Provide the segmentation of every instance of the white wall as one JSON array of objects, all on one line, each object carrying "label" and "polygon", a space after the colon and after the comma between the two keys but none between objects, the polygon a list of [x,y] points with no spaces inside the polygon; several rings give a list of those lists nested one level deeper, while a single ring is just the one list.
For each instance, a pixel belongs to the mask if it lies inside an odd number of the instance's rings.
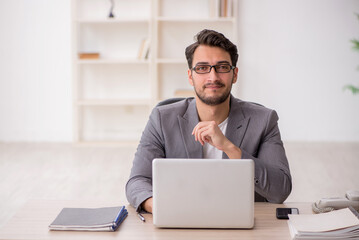
[{"label": "white wall", "polygon": [[70,48],[70,0],[14,0],[10,1],[0,0],[0,134],[0,141],[72,141],[72,110]]},{"label": "white wall", "polygon": [[[359,141],[359,96],[353,96],[348,92],[343,92],[342,87],[348,83],[359,84],[359,72],[355,70],[359,62],[359,54],[351,50],[350,38],[359,38],[359,23],[353,12],[359,12],[359,0],[240,0],[239,38],[240,62],[240,79],[236,86],[241,98],[257,102],[277,110],[279,114],[281,132],[285,140],[336,141]],[[70,39],[70,0],[14,0],[10,1],[0,0],[0,141],[72,141],[72,134]]]},{"label": "white wall", "polygon": [[276,109],[280,117],[279,123],[284,140],[337,141],[359,141],[359,96],[353,96],[349,91],[343,92],[343,85],[350,83],[359,85],[359,73],[356,69],[359,64],[359,53],[352,50],[351,38],[359,38],[359,22],[354,13],[359,13],[359,1],[354,0],[241,0],[239,18],[240,80],[236,87],[239,88],[240,97],[246,100],[258,102],[268,107]]}]

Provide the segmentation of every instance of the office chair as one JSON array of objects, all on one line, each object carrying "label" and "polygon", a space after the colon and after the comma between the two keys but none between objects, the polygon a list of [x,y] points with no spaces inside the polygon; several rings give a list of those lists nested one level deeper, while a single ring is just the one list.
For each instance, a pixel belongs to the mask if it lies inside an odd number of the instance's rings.
[{"label": "office chair", "polygon": [[177,98],[170,98],[159,102],[156,106],[156,107],[165,105],[177,102],[182,100],[186,98],[179,97]]}]

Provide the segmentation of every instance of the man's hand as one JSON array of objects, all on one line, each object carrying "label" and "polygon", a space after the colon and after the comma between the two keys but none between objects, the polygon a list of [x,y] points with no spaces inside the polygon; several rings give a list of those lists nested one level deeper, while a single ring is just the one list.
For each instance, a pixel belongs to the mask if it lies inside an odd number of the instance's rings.
[{"label": "man's hand", "polygon": [[202,146],[206,143],[210,144],[219,150],[220,150],[226,153],[229,158],[234,159],[240,159],[242,155],[242,154],[241,150],[225,137],[222,132],[219,128],[215,121],[204,121],[198,123],[193,130],[192,135],[194,135],[195,139],[195,140],[200,142]]},{"label": "man's hand", "polygon": [[149,198],[142,203],[142,205],[141,205],[144,210],[150,213],[152,213],[153,203],[153,198],[151,198],[153,197]]},{"label": "man's hand", "polygon": [[196,136],[195,137],[195,140],[200,142],[202,146],[206,142],[210,144],[218,149],[223,151],[226,144],[228,144],[229,140],[225,137],[219,128],[215,121],[206,121],[202,122],[199,122],[193,130],[192,135]]}]

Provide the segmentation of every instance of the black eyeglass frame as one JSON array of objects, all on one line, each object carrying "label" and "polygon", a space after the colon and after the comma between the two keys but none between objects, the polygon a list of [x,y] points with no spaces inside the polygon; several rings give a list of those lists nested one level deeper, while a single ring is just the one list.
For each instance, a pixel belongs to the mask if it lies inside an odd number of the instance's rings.
[{"label": "black eyeglass frame", "polygon": [[[230,64],[218,64],[214,65],[204,64],[197,64],[199,65],[195,65],[191,70],[195,71],[198,74],[206,74],[211,72],[211,71],[213,67],[217,74],[218,73],[228,73],[232,70],[236,68],[235,66],[231,66]],[[230,69],[226,72],[218,72],[216,67],[221,65],[229,65],[230,67]],[[210,67],[208,72],[205,72],[201,73],[196,71],[195,68],[198,66],[208,66]]]}]

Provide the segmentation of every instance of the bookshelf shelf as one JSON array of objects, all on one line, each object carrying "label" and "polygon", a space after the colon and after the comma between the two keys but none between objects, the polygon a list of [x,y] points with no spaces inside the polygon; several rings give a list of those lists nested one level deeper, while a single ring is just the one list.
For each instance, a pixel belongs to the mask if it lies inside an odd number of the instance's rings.
[{"label": "bookshelf shelf", "polygon": [[160,64],[187,64],[186,59],[184,58],[158,58],[156,62]]},{"label": "bookshelf shelf", "polygon": [[150,99],[88,99],[84,100],[80,100],[76,103],[80,106],[149,106]]},{"label": "bookshelf shelf", "polygon": [[[72,0],[72,50],[73,78],[74,142],[78,144],[102,144],[107,143],[116,144],[130,142],[138,142],[151,110],[161,100],[173,97],[194,95],[189,86],[187,72],[188,68],[184,53],[185,48],[192,42],[195,35],[204,28],[216,30],[223,33],[233,41],[237,43],[237,20],[238,4],[237,0],[135,0],[115,0],[114,18],[108,18],[110,1],[96,0]],[[218,10],[226,6],[225,15]]]},{"label": "bookshelf shelf", "polygon": [[77,22],[81,24],[116,24],[133,23],[149,24],[151,19],[139,18],[125,18],[119,19],[121,18],[113,19],[105,18],[107,19],[101,18],[97,19],[78,19]]},{"label": "bookshelf shelf", "polygon": [[167,22],[192,23],[200,22],[204,23],[219,22],[231,22],[235,21],[235,18],[231,17],[222,17],[204,18],[182,18],[180,17],[176,18],[168,17],[158,17],[157,20],[159,22]]},{"label": "bookshelf shelf", "polygon": [[77,62],[77,64],[83,64],[81,65],[90,64],[149,64],[149,60],[130,59],[85,59],[87,60],[82,59],[78,59]]}]

